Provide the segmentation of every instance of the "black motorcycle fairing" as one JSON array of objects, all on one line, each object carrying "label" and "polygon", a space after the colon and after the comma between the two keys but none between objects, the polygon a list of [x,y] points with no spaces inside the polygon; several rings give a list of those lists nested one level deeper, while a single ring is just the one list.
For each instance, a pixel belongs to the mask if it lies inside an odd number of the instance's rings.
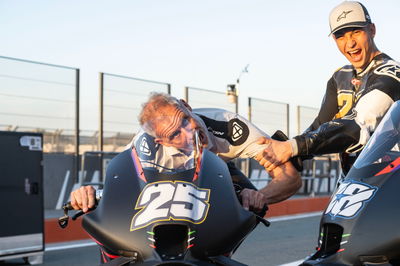
[{"label": "black motorcycle fairing", "polygon": [[373,264],[400,265],[400,231],[397,227],[400,223],[400,195],[399,191],[400,185],[400,154],[399,150],[400,138],[400,103],[396,102],[386,114],[347,175],[340,183],[334,194],[321,219],[320,228],[320,234],[318,240],[318,251],[301,265],[366,265]]},{"label": "black motorcycle fairing", "polygon": [[[228,253],[235,249],[238,244],[252,231],[257,224],[257,220],[254,214],[243,209],[236,195],[229,171],[225,163],[212,152],[205,150],[203,157],[198,186],[204,188],[211,188],[215,193],[211,194],[210,201],[210,209],[207,219],[201,224],[196,224],[192,227],[198,232],[197,239],[199,240],[193,248],[192,252],[197,256],[216,256]],[[213,241],[206,241],[211,238]],[[216,164],[217,160],[220,163]],[[211,164],[213,169],[210,168]]]},{"label": "black motorcycle fairing", "polygon": [[115,157],[114,157],[107,168],[104,188],[102,198],[95,210],[85,215],[82,221],[82,226],[97,243],[105,247],[105,249],[114,255],[129,257],[134,257],[135,253],[139,260],[142,256],[148,256],[152,254],[151,250],[140,250],[133,244],[129,244],[122,240],[117,236],[127,234],[125,229],[128,225],[129,232],[129,221],[112,218],[117,217],[123,212],[131,213],[134,208],[135,195],[139,195],[146,184],[143,180],[139,178],[132,161],[131,150],[126,150]]},{"label": "black motorcycle fairing", "polygon": [[[211,256],[218,256],[232,251],[257,224],[255,216],[242,208],[235,193],[226,163],[211,152],[204,150],[202,154],[201,166],[197,180],[188,181],[193,177],[191,169],[172,174],[168,173],[162,174],[163,178],[155,182],[151,177],[151,171],[145,174],[147,183],[139,176],[135,168],[132,158],[131,150],[126,150],[114,158],[108,166],[102,200],[100,202],[96,210],[86,215],[83,220],[83,227],[94,239],[114,254],[131,257],[136,254],[138,261],[164,261],[154,246],[154,241],[153,237],[157,227],[166,224],[173,224],[185,226],[190,234],[190,241],[183,256],[186,261],[207,259]],[[196,191],[208,191],[209,198],[208,203],[209,207],[206,217],[200,221],[192,221],[188,219],[179,219],[171,216],[167,219],[155,219],[139,228],[133,228],[132,224],[135,219],[142,214],[143,208],[138,208],[138,202],[143,196],[144,190],[159,186],[163,186],[172,188],[177,186],[184,187],[186,183],[187,189],[192,189]],[[171,208],[171,201],[166,202],[158,208]],[[161,194],[151,194],[156,198]],[[190,207],[190,203],[185,203],[185,206]],[[184,205],[178,202],[180,206]]]},{"label": "black motorcycle fairing", "polygon": [[[366,198],[354,204],[359,204],[359,209],[353,216],[337,214],[333,215],[329,208],[334,201],[335,203],[335,197],[341,198],[343,196],[337,193],[332,196],[331,203],[325,211],[320,224],[320,235],[318,239],[318,250],[315,254],[305,261],[303,265],[364,265],[364,263],[386,263],[392,260],[396,260],[400,259],[400,230],[387,230],[387,228],[397,228],[400,223],[400,214],[398,204],[400,197],[398,190],[400,183],[399,174],[397,171],[379,176],[366,178],[361,183],[354,180],[345,179],[343,184],[349,184],[349,186],[363,184],[361,185],[374,190],[370,198]],[[346,202],[341,206],[345,211],[346,207]],[[338,198],[336,204],[342,204]],[[342,233],[335,233],[339,231]]]}]

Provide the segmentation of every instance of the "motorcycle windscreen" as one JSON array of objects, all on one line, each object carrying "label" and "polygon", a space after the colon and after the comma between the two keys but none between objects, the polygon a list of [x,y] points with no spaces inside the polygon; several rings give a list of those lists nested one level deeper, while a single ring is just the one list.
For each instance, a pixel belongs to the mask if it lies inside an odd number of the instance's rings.
[{"label": "motorcycle windscreen", "polygon": [[400,102],[395,102],[384,117],[353,166],[354,168],[359,169],[369,166],[380,165],[385,165],[389,166],[380,170],[376,175],[387,173],[396,170],[400,167],[399,149],[400,133]]}]

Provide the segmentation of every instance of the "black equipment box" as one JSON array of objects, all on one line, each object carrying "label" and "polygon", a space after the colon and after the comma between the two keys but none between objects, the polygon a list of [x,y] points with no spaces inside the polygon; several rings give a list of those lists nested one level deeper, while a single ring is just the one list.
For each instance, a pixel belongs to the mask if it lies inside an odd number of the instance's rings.
[{"label": "black equipment box", "polygon": [[31,264],[38,264],[43,262],[44,241],[43,167],[42,134],[37,133],[19,132],[0,131],[0,201],[3,205],[0,209],[1,216],[0,223],[0,261],[13,258],[23,258]]}]

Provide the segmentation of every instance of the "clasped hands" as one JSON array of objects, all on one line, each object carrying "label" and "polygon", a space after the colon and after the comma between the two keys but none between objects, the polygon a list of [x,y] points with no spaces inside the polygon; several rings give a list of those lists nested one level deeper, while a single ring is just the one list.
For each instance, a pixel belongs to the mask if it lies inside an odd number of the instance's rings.
[{"label": "clasped hands", "polygon": [[255,159],[269,172],[273,170],[278,166],[285,163],[291,158],[293,153],[291,145],[289,141],[280,141],[274,140],[270,138],[262,137],[256,142],[261,145],[266,144],[267,146],[263,151],[256,155]]}]

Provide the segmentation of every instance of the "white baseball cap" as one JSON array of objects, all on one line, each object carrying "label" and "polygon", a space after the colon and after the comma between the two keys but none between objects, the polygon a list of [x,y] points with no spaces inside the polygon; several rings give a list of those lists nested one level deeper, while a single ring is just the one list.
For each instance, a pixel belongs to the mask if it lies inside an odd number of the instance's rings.
[{"label": "white baseball cap", "polygon": [[354,1],[344,1],[333,9],[330,14],[329,19],[331,32],[329,33],[332,34],[344,28],[353,27],[363,27],[371,23],[371,19],[367,10],[361,3]]}]

